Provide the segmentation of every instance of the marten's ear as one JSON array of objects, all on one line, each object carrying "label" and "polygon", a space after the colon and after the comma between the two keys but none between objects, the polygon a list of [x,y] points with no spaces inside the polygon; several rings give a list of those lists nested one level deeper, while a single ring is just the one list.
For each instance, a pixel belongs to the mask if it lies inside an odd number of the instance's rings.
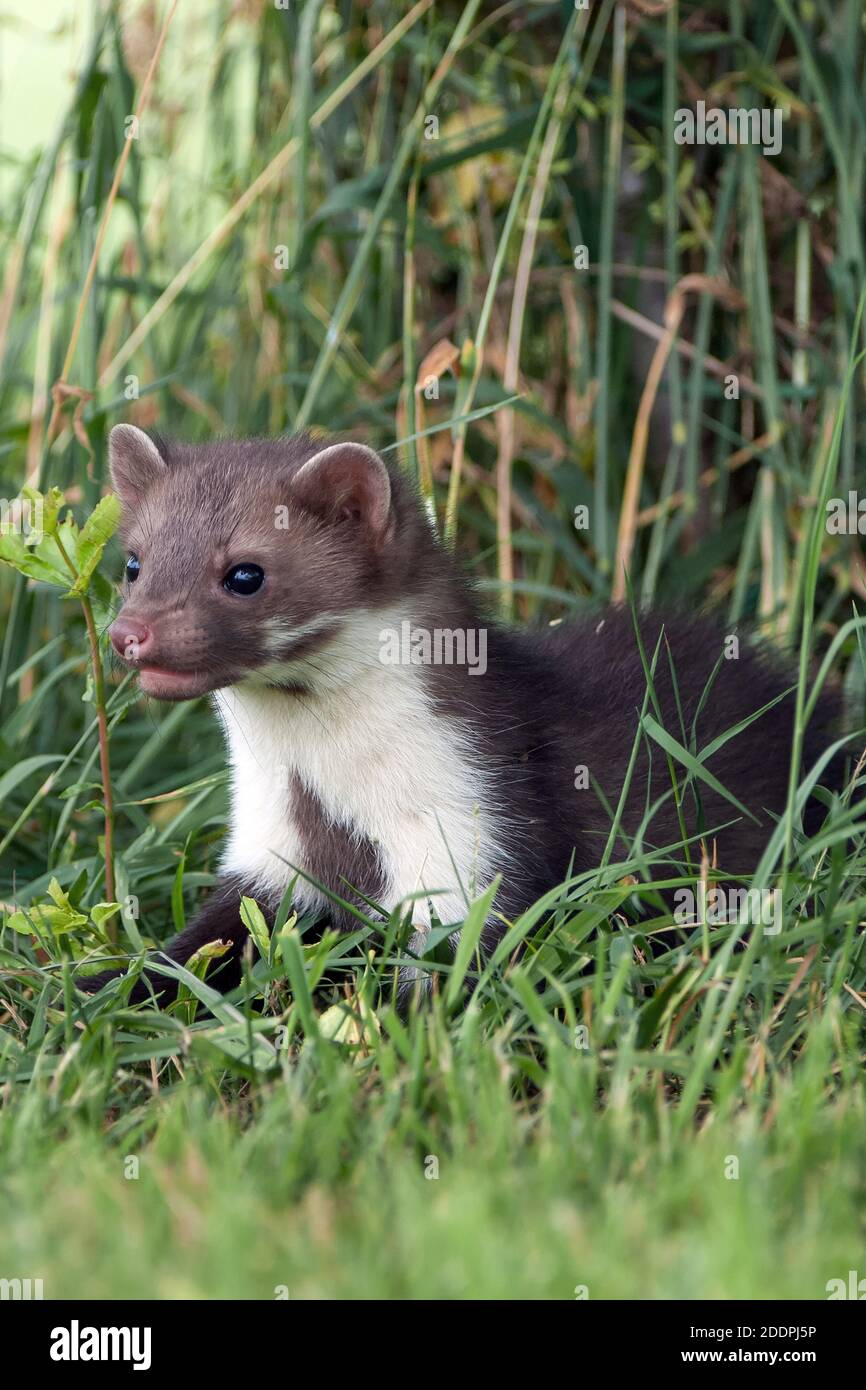
[{"label": "marten's ear", "polygon": [[112,429],[109,438],[109,462],[113,488],[124,504],[131,507],[137,504],[153,483],[165,473],[167,465],[153,440],[141,429],[127,424],[119,424]]},{"label": "marten's ear", "polygon": [[380,543],[386,539],[391,523],[391,486],[388,472],[380,457],[366,445],[350,442],[343,442],[326,447],[302,465],[292,481],[292,494],[300,504],[321,517],[335,522],[350,521],[366,527],[376,542]]}]

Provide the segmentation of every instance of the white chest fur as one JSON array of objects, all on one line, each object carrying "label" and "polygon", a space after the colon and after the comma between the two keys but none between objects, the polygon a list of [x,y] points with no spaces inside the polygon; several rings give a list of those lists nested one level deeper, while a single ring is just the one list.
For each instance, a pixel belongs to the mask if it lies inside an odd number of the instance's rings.
[{"label": "white chest fur", "polygon": [[[357,632],[347,642],[355,660],[350,681],[338,652],[316,662],[316,689],[300,698],[252,680],[218,693],[215,700],[226,733],[233,778],[231,827],[222,869],[239,875],[270,896],[281,896],[295,875],[291,865],[305,870],[302,831],[292,817],[290,786],[296,776],[315,794],[330,821],[376,844],[386,883],[383,906],[390,910],[411,895],[430,892],[436,917],[445,922],[461,920],[470,901],[502,865],[501,836],[489,809],[490,798],[476,756],[458,727],[433,709],[419,670],[410,666],[384,666],[373,656],[360,660]],[[430,923],[429,905],[423,897],[413,903],[413,920],[422,926]],[[321,901],[314,887],[300,884],[296,894],[301,906]]]}]

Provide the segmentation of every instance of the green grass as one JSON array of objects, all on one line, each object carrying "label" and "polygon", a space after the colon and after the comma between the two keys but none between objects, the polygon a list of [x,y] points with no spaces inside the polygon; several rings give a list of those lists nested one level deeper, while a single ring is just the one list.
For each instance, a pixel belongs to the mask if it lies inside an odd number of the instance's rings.
[{"label": "green grass", "polygon": [[[572,1298],[581,1284],[592,1298],[823,1298],[827,1281],[862,1265],[863,1100],[851,1077],[848,1097],[829,1103],[823,1093],[836,1054],[833,1017],[816,1029],[798,1080],[780,1083],[771,1127],[737,1096],[695,1135],[667,1139],[652,1094],[629,1079],[599,1107],[592,1102],[592,1062],[576,1060],[562,1041],[544,1096],[531,1106],[514,1103],[521,1076],[507,1061],[509,1047],[449,1048],[435,1022],[412,1067],[391,1042],[367,1065],[339,1057],[329,1078],[299,1080],[292,1064],[266,1094],[223,1108],[208,1094],[214,1075],[185,1058],[188,1080],[172,1098],[145,1101],[125,1119],[130,1132],[109,1145],[93,1121],[76,1122],[58,1145],[56,1111],[37,1105],[6,1148],[11,1172],[3,1182],[4,1268],[46,1278],[46,1297],[274,1297],[282,1284],[293,1298]],[[438,1178],[425,1178],[430,1156],[438,1159]],[[145,1107],[156,1132],[140,1131]],[[124,1177],[136,1155],[139,1178]]]},{"label": "green grass", "polygon": [[[4,150],[0,243],[0,493],[58,486],[81,523],[105,491],[106,433],[121,418],[190,439],[326,426],[399,451],[492,603],[521,622],[557,619],[616,593],[625,553],[636,600],[680,603],[752,625],[798,669],[798,737],[809,714],[816,661],[845,696],[852,730],[863,729],[866,677],[859,537],[827,535],[822,500],[863,485],[862,226],[866,38],[859,3],[674,5],[654,18],[604,2],[579,12],[570,5],[332,4],[182,7],[170,19],[138,141],[123,144],[159,31],[115,4],[95,11],[72,88],[57,95],[56,135],[33,161]],[[161,709],[138,701],[132,684],[107,674],[117,899],[137,898],[139,912],[96,923],[88,914],[105,899],[104,804],[81,606],[0,566],[0,899],[0,1277],[44,1278],[46,1297],[374,1297],[605,1298],[824,1298],[827,1280],[866,1270],[864,1078],[866,823],[860,767],[811,844],[801,836],[798,799],[806,769],[793,765],[790,804],[754,881],[782,894],[783,932],[708,921],[673,932],[670,911],[646,885],[638,846],[599,846],[599,873],[571,883],[508,928],[507,945],[488,967],[432,954],[433,998],[401,1018],[392,991],[408,934],[399,920],[316,945],[306,923],[286,915],[227,1002],[190,974],[184,999],[167,1012],[127,1008],[123,983],[90,1000],[73,991],[72,968],[115,948],[131,956],[174,933],[213,881],[225,822],[226,786],[220,736],[203,702]],[[677,147],[670,113],[700,96],[720,105],[789,103],[777,161],[749,149]],[[688,797],[702,776],[683,730],[658,728],[649,691],[642,728]],[[647,397],[667,300],[685,275],[679,338]],[[35,912],[54,878],[69,898],[50,930]],[[421,390],[441,340],[438,398]],[[116,580],[122,555],[110,542],[101,574]],[[38,930],[15,931],[14,906],[27,909]],[[52,409],[52,384],[83,390]],[[577,506],[590,507],[589,529],[573,526]]]}]

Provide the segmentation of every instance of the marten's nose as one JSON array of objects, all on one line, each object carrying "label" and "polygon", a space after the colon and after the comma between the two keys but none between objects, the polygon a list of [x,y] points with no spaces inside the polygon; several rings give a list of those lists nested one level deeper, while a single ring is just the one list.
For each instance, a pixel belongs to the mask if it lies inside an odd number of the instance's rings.
[{"label": "marten's nose", "polygon": [[109,631],[110,640],[118,654],[129,662],[140,662],[154,642],[151,630],[143,621],[128,618],[121,615],[112,625]]}]

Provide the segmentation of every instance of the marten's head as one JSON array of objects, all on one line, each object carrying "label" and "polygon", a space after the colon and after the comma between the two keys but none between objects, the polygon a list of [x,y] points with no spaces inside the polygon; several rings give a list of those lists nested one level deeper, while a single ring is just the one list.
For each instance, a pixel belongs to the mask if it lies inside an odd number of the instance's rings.
[{"label": "marten's head", "polygon": [[110,631],[112,643],[125,662],[139,671],[143,692],[165,700],[189,699],[257,674],[292,686],[292,672],[327,647],[360,610],[377,610],[394,601],[408,581],[415,542],[424,550],[430,537],[416,500],[373,450],[356,443],[323,444],[304,436],[274,440],[227,440],[195,446],[157,441],[134,426],[117,425],[109,436],[112,483],[123,504],[121,535],[127,551],[122,608]]}]

